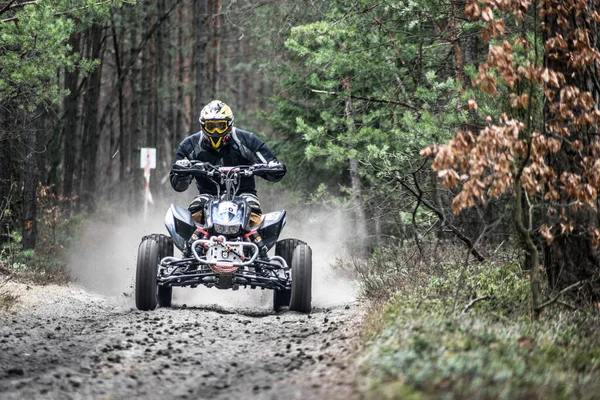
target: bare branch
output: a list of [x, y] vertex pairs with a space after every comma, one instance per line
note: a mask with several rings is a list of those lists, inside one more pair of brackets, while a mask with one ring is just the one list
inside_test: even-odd
[[557, 304], [558, 304], [562, 305], [574, 311], [579, 309], [579, 308], [566, 302], [559, 300], [558, 299]]
[[[29, 1], [10, 6], [11, 2], [0, 11], [0, 15], [5, 12], [13, 10], [19, 8], [21, 8], [27, 5], [38, 5], [38, 1]], [[76, 11], [83, 10], [92, 6], [90, 5], [74, 8], [68, 11], [55, 13], [54, 16], [58, 16], [67, 15], [72, 13]], [[5, 23], [9, 22], [18, 21], [18, 17], [12, 17], [0, 21], [0, 23]], [[109, 3], [111, 3], [115, 0], [104, 0], [106, 1], [101, 1], [93, 5], [98, 6]]]
[[462, 313], [466, 313], [467, 312], [477, 303], [484, 300], [491, 300], [492, 297], [489, 295], [485, 295], [474, 299], [466, 305], [462, 311]]
[[557, 303], [560, 297], [564, 294], [572, 290], [582, 286], [587, 283], [590, 282], [590, 279], [586, 279], [575, 283], [569, 286], [562, 290], [553, 298], [543, 303], [536, 307], [536, 311], [538, 312], [542, 310], [544, 308], [552, 304]]
[[12, 8], [11, 6], [15, 1], [16, 0], [12, 0], [6, 4], [0, 11], [0, 15], [1, 15]]
[[[485, 260], [485, 257], [474, 247], [473, 242], [445, 219], [443, 213], [425, 199], [421, 199], [421, 203], [427, 208], [434, 212], [447, 227], [464, 243], [468, 246], [472, 254], [481, 262]], [[414, 190], [404, 182], [400, 180], [400, 184], [410, 192], [414, 196], [418, 198], [419, 196]]]
[[[375, 98], [350, 95], [351, 99], [363, 100], [372, 102], [399, 105], [410, 109], [417, 112], [420, 112], [420, 110], [414, 106], [408, 103], [400, 101], [383, 99], [379, 99]], [[347, 97], [347, 94], [343, 92], [328, 91], [311, 89], [312, 92], [320, 94], [326, 94]]]

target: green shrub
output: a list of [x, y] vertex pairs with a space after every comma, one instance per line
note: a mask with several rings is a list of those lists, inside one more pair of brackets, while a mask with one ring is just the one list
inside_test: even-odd
[[422, 243], [420, 252], [416, 246], [412, 245], [399, 247], [391, 246], [376, 249], [370, 259], [351, 258], [338, 259], [337, 264], [338, 268], [351, 272], [361, 286], [363, 296], [369, 299], [386, 300], [394, 293], [399, 290], [406, 290], [423, 292], [426, 288], [427, 279], [431, 276], [443, 274], [447, 265], [461, 262], [464, 258], [464, 254], [455, 247], [429, 243]]
[[8, 252], [4, 248], [0, 255], [0, 259], [13, 277], [17, 280], [41, 285], [52, 284], [65, 284], [69, 282], [69, 274], [65, 263], [52, 254], [39, 254], [31, 250], [17, 250], [13, 249]]
[[69, 274], [64, 260], [66, 249], [75, 244], [78, 233], [85, 222], [85, 217], [77, 216], [54, 225], [52, 229], [52, 235], [40, 235], [40, 240], [36, 250], [23, 250], [21, 245], [22, 237], [20, 232], [12, 232], [9, 241], [3, 244], [0, 250], [0, 263], [5, 271], [14, 279], [41, 285], [50, 284], [65, 284], [69, 282]]
[[[409, 285], [398, 286], [385, 307], [381, 309], [372, 326], [377, 328], [366, 337], [371, 339], [361, 362], [362, 369], [361, 388], [366, 398], [409, 399], [443, 398], [448, 399], [476, 398], [481, 399], [597, 399], [600, 392], [600, 355], [599, 336], [600, 318], [596, 312], [580, 310], [566, 312], [559, 304], [548, 308], [540, 321], [531, 324], [529, 319], [528, 276], [522, 272], [518, 260], [509, 260], [470, 265], [463, 271], [463, 265], [451, 261], [439, 267], [424, 280], [424, 288], [417, 290]], [[484, 296], [490, 297], [474, 304], [465, 312], [465, 307], [471, 300]]]

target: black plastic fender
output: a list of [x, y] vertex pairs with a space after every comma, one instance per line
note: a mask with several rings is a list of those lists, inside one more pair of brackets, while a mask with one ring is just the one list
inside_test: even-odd
[[263, 220], [261, 225], [258, 231], [259, 235], [261, 236], [266, 247], [270, 249], [274, 246], [278, 239], [286, 223], [286, 210], [282, 210], [280, 211], [268, 213], [263, 215]]

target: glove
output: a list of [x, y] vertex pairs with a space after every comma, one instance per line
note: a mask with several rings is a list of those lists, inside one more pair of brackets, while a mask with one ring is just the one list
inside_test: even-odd
[[186, 158], [182, 159], [175, 162], [175, 165], [185, 168], [189, 168], [191, 164], [189, 160]]
[[189, 172], [185, 171], [181, 171], [181, 169], [185, 169], [189, 168], [191, 164], [189, 160], [187, 158], [183, 158], [185, 159], [177, 160], [175, 163], [172, 168], [173, 172], [178, 176], [185, 176], [189, 175]]
[[279, 176], [283, 177], [285, 173], [285, 168], [284, 164], [275, 160], [271, 160], [273, 161], [268, 162], [265, 167], [259, 167], [259, 169], [255, 170], [254, 175], [257, 176], [262, 177], [267, 180], [272, 181], [277, 181]]
[[281, 180], [286, 173], [286, 168], [284, 164], [275, 160], [268, 162], [266, 171], [258, 175], [271, 182], [277, 182]]

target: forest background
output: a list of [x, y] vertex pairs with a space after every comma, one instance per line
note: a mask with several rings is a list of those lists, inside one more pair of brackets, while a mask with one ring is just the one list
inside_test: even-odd
[[365, 392], [386, 397], [447, 392], [457, 396], [591, 398], [600, 391], [598, 334], [600, 239], [597, 192], [600, 188], [599, 96], [598, 3], [593, 1], [461, 1], [397, 0], [317, 1], [177, 0], [165, 1], [15, 0], [0, 2], [0, 237], [3, 271], [24, 263], [45, 269], [72, 238], [65, 229], [117, 204], [141, 212], [144, 196], [143, 171], [138, 167], [141, 147], [157, 148], [158, 162], [150, 183], [155, 199], [172, 195], [167, 178], [175, 148], [184, 137], [198, 130], [197, 116], [202, 106], [217, 97], [233, 108], [237, 125], [261, 136], [290, 170], [282, 184], [302, 203], [345, 209], [352, 215], [357, 237], [345, 244], [354, 256], [338, 263], [339, 270], [356, 276], [375, 311], [365, 325], [365, 341], [372, 345], [361, 363]]

